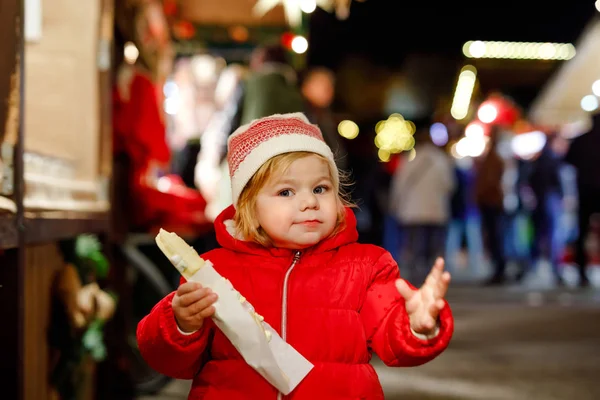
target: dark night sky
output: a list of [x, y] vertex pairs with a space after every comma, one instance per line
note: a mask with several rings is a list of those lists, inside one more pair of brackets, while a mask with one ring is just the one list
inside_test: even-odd
[[[353, 1], [349, 18], [344, 21], [337, 20], [335, 16], [317, 8], [310, 21], [310, 48], [307, 61], [311, 65], [322, 65], [335, 69], [349, 55], [361, 55], [375, 64], [393, 68], [405, 66], [406, 56], [413, 55], [441, 57], [459, 64], [463, 61], [462, 46], [468, 40], [548, 42], [575, 43], [586, 25], [597, 12], [593, 0], [579, 0], [561, 1], [554, 4], [549, 0], [489, 1], [482, 0], [430, 1], [384, 0], [366, 0], [362, 2]], [[488, 91], [501, 90], [526, 109], [543, 84], [562, 62], [530, 62], [513, 63], [500, 61], [480, 71], [482, 90]], [[521, 76], [520, 82], [514, 83], [514, 76]], [[451, 80], [455, 71], [450, 71]]]
[[454, 56], [461, 54], [462, 44], [468, 40], [533, 41], [548, 42], [574, 42], [587, 22], [596, 12], [593, 0], [557, 1], [555, 5], [550, 0], [490, 1], [481, 0], [450, 1], [367, 0], [361, 3], [353, 1], [349, 20], [339, 22], [334, 16], [318, 9], [313, 14], [310, 27], [311, 45], [309, 63], [335, 67], [345, 54], [364, 54], [376, 63], [390, 65], [400, 64], [407, 53], [433, 53]]

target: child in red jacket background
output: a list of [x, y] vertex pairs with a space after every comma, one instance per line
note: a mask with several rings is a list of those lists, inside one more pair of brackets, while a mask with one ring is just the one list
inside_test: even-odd
[[[374, 368], [369, 364], [372, 350], [389, 366], [416, 366], [432, 360], [447, 347], [453, 333], [453, 318], [444, 297], [451, 279], [441, 259], [436, 262], [422, 287], [417, 290], [400, 278], [398, 267], [388, 252], [377, 246], [357, 243], [356, 219], [340, 191], [339, 174], [331, 150], [325, 143], [318, 127], [310, 124], [303, 114], [284, 114], [260, 119], [241, 127], [230, 137], [228, 158], [234, 204], [220, 214], [214, 224], [221, 247], [201, 256], [213, 263], [216, 270], [230, 281], [281, 336], [315, 366], [291, 394], [285, 397], [289, 399], [383, 399], [383, 392]], [[137, 334], [140, 351], [149, 365], [161, 373], [178, 379], [194, 379], [189, 399], [275, 399], [284, 397], [248, 365], [210, 318], [214, 313], [215, 292], [189, 281], [161, 301], [139, 324]]]

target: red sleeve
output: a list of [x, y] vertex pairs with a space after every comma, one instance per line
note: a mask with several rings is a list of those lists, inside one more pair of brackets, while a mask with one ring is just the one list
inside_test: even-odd
[[132, 105], [130, 118], [133, 118], [132, 137], [129, 142], [133, 145], [140, 147], [136, 149], [132, 147], [131, 151], [137, 151], [141, 152], [142, 161], [155, 160], [164, 163], [168, 163], [170, 158], [170, 151], [166, 141], [166, 131], [163, 119], [163, 113], [160, 107], [156, 93], [156, 86], [145, 76], [138, 74], [133, 80], [131, 88], [131, 99]]
[[382, 360], [387, 366], [415, 366], [423, 364], [435, 358], [448, 346], [453, 333], [453, 318], [448, 304], [444, 307], [439, 316], [439, 332], [436, 337], [428, 340], [419, 339], [412, 333], [408, 316], [405, 309], [404, 300], [398, 292], [395, 286], [395, 281], [400, 277], [398, 267], [396, 263], [387, 251], [379, 259], [374, 267], [374, 275], [367, 292], [365, 301], [360, 311], [368, 341], [369, 346]]
[[190, 335], [184, 335], [178, 330], [171, 303], [175, 293], [173, 292], [160, 301], [153, 309], [139, 324], [137, 328], [137, 340], [140, 352], [150, 367], [163, 374], [178, 379], [193, 379], [207, 360], [205, 351], [212, 335], [214, 327], [211, 319], [206, 319], [201, 330]]

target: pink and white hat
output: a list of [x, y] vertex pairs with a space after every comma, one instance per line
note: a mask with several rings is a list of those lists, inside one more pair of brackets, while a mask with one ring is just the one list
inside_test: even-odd
[[338, 186], [337, 169], [333, 154], [330, 148], [325, 142], [319, 127], [310, 123], [303, 113], [291, 113], [289, 114], [278, 114], [255, 120], [238, 128], [230, 137], [228, 141], [228, 153], [227, 157], [231, 180], [233, 203], [235, 207], [242, 191], [250, 179], [266, 161], [278, 155], [291, 152], [303, 151], [316, 153], [326, 158], [329, 162], [334, 173], [335, 185]]

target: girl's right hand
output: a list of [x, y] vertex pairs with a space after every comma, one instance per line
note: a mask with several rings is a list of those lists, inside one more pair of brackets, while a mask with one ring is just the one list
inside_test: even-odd
[[217, 294], [213, 292], [210, 288], [203, 287], [200, 283], [194, 282], [186, 282], [179, 287], [172, 301], [172, 307], [177, 324], [182, 331], [188, 333], [196, 331], [202, 327], [204, 319], [213, 316], [216, 308], [212, 305], [217, 301]]

